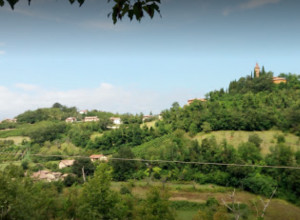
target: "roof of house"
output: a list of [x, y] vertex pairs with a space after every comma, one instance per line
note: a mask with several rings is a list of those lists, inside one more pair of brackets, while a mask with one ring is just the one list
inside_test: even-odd
[[110, 117], [110, 120], [121, 120], [121, 118], [119, 117]]
[[98, 116], [89, 116], [85, 117], [85, 119], [91, 119], [98, 118]]
[[98, 159], [102, 157], [104, 157], [104, 155], [102, 154], [98, 154], [100, 155], [91, 155], [90, 158], [93, 159]]
[[76, 120], [76, 117], [69, 117], [67, 118], [65, 119], [67, 120]]
[[273, 77], [273, 81], [278, 80], [287, 80], [285, 78], [281, 77]]
[[73, 165], [75, 160], [63, 160], [59, 163], [62, 163], [66, 165], [67, 166], [72, 166]]

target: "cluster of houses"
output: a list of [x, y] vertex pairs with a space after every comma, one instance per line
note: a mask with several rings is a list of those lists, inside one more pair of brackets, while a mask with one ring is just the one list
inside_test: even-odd
[[[61, 180], [63, 180], [69, 175], [73, 175], [71, 174], [63, 174], [60, 172], [54, 172], [47, 170], [41, 170], [32, 174], [31, 177], [38, 180], [41, 180], [49, 182]], [[105, 156], [101, 154], [97, 154], [99, 155], [92, 155], [89, 157], [92, 162], [100, 161], [101, 162], [108, 162], [108, 157]], [[73, 166], [75, 160], [61, 160], [58, 166], [60, 170], [61, 169]]]
[[[81, 121], [84, 122], [98, 122], [99, 120], [100, 119], [96, 116], [85, 116], [83, 120]], [[115, 125], [120, 125], [121, 123], [121, 118], [117, 117], [111, 117], [110, 119], [113, 123]], [[65, 122], [70, 123], [72, 123], [77, 122], [77, 118], [75, 117], [67, 117], [69, 118], [65, 119]], [[82, 115], [86, 115], [88, 112], [88, 110], [82, 110], [78, 112]]]
[[[115, 126], [109, 127], [112, 128], [117, 128], [117, 126], [122, 124], [122, 121], [120, 117], [110, 117], [110, 119], [114, 125]], [[99, 120], [100, 119], [96, 116], [87, 116], [81, 121], [84, 122], [98, 122]], [[71, 123], [77, 122], [77, 118], [75, 117], [68, 117], [64, 122]], [[144, 115], [142, 119], [143, 123], [144, 122], [154, 117], [151, 115]], [[81, 114], [87, 114], [88, 112], [88, 110], [82, 110], [78, 112]], [[160, 120], [162, 118], [160, 114], [159, 117]]]

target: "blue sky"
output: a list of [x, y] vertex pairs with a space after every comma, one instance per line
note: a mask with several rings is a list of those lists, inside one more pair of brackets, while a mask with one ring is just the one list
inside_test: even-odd
[[284, 72], [300, 73], [300, 20], [300, 1], [289, 0], [162, 0], [161, 8], [162, 18], [157, 16], [152, 20], [146, 17], [140, 23], [135, 21], [130, 22], [127, 18], [115, 25], [107, 15], [111, 10], [112, 2], [89, 0], [80, 8], [76, 4], [70, 5], [67, 0], [62, 1], [48, 0], [33, 0], [30, 7], [23, 1], [17, 4], [14, 12], [7, 6], [0, 8], [0, 119], [14, 116], [26, 110], [50, 106], [57, 101], [70, 106], [76, 106], [80, 109], [96, 109], [115, 112], [148, 113], [152, 110], [155, 114], [171, 106], [174, 101], [178, 101], [182, 106], [188, 98], [203, 97], [209, 91], [227, 87], [230, 81], [249, 74], [253, 69], [256, 62], [277, 74]]

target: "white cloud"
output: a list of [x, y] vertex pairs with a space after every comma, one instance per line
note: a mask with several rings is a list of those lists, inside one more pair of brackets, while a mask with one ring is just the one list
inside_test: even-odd
[[4, 55], [5, 53], [5, 51], [4, 50], [0, 50], [0, 55]]
[[275, 4], [280, 2], [282, 0], [249, 0], [243, 3], [241, 3], [237, 6], [235, 7], [229, 7], [224, 9], [223, 11], [223, 15], [228, 15], [233, 12], [236, 11], [250, 10], [253, 9], [261, 7], [268, 4]]
[[19, 83], [15, 84], [15, 87], [21, 89], [25, 91], [33, 91], [38, 89], [39, 87], [35, 85], [22, 83]]
[[13, 117], [27, 110], [33, 110], [39, 108], [52, 106], [53, 103], [57, 102], [69, 106], [75, 106], [80, 109], [96, 109], [106, 111], [124, 113], [128, 112], [133, 113], [138, 113], [142, 112], [148, 114], [151, 110], [154, 113], [158, 113], [162, 110], [170, 107], [175, 100], [184, 105], [187, 99], [192, 98], [190, 93], [182, 91], [173, 91], [162, 93], [131, 88], [127, 89], [115, 86], [107, 83], [103, 83], [96, 88], [77, 89], [64, 91], [54, 90], [46, 90], [36, 86], [19, 83], [14, 86], [23, 89], [22, 91], [0, 86], [0, 120], [9, 117]]

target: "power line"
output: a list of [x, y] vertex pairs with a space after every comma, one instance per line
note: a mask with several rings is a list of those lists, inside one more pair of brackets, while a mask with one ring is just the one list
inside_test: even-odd
[[[112, 160], [133, 161], [145, 162], [154, 163], [169, 163], [186, 164], [205, 165], [226, 166], [245, 167], [264, 168], [285, 169], [289, 169], [300, 170], [300, 167], [288, 166], [265, 165], [247, 164], [242, 164], [226, 163], [206, 162], [196, 162], [188, 161], [168, 160], [150, 160], [146, 159], [130, 158], [116, 158], [112, 157], [107, 159]], [[55, 155], [35, 154], [29, 154], [33, 156], [48, 157], [62, 157], [81, 158], [89, 158], [88, 156], [76, 155]], [[23, 155], [23, 153], [4, 153], [0, 152], [0, 154], [7, 155]]]

